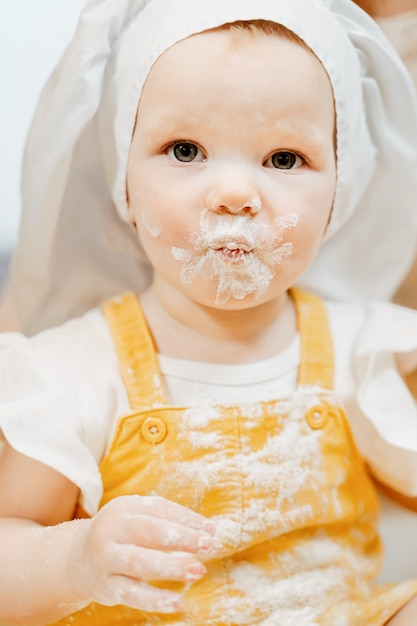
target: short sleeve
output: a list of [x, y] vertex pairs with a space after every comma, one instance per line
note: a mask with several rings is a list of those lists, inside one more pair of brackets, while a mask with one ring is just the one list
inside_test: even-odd
[[93, 514], [97, 511], [102, 493], [102, 482], [99, 470], [99, 463], [105, 451], [117, 414], [125, 409], [126, 400], [124, 390], [118, 387], [119, 376], [117, 362], [107, 328], [100, 312], [96, 311], [29, 339], [18, 333], [0, 333], [0, 427], [3, 437], [19, 452], [51, 467], [79, 486], [81, 492], [80, 501], [87, 513]]
[[403, 376], [417, 369], [417, 311], [412, 310], [388, 303], [374, 303], [367, 308], [353, 345], [353, 368], [357, 391], [357, 405], [359, 413], [354, 419], [361, 450], [376, 478], [390, 487], [410, 497], [417, 497], [417, 404], [404, 382]]

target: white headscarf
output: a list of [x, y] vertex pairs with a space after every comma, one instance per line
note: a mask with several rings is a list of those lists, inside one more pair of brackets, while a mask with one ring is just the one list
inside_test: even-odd
[[73, 39], [42, 95], [26, 145], [22, 182], [23, 204], [20, 236], [12, 265], [12, 286], [22, 329], [29, 333], [63, 321], [99, 303], [104, 298], [127, 289], [143, 290], [152, 274], [135, 234], [127, 222], [126, 189], [126, 167], [137, 107], [145, 79], [156, 59], [170, 46], [189, 35], [235, 20], [265, 19], [280, 23], [301, 37], [321, 61], [330, 78], [335, 98], [337, 133], [337, 186], [333, 212], [325, 244], [301, 283], [328, 297], [361, 301], [372, 297], [389, 298], [403, 277], [413, 257], [417, 239], [417, 101], [412, 83], [398, 56], [373, 21], [350, 0], [138, 0], [88, 0]]

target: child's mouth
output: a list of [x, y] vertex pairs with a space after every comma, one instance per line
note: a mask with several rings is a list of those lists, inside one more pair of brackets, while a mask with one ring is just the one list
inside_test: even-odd
[[221, 253], [224, 260], [228, 262], [235, 263], [239, 263], [244, 262], [249, 252], [238, 248], [230, 249], [225, 247], [220, 248], [215, 249]]
[[244, 242], [241, 241], [237, 242], [229, 241], [225, 243], [219, 241], [217, 245], [212, 246], [212, 249], [222, 254], [223, 259], [227, 262], [239, 264], [237, 263], [245, 262], [249, 253], [250, 254], [253, 250], [253, 245], [246, 241]]
[[293, 242], [284, 242], [284, 231], [297, 227], [298, 221], [298, 214], [290, 213], [277, 217], [271, 224], [259, 223], [245, 216], [232, 215], [222, 219], [203, 210], [200, 221], [200, 230], [191, 233], [187, 245], [183, 248], [172, 246], [172, 255], [180, 264], [180, 279], [185, 284], [192, 284], [197, 277], [217, 281], [216, 304], [223, 305], [231, 299], [242, 300], [249, 296], [259, 297], [266, 292], [284, 258], [293, 254]]

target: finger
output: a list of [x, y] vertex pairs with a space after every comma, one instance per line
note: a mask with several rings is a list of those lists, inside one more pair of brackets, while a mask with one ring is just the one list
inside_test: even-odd
[[166, 590], [156, 588], [146, 583], [133, 580], [127, 577], [121, 576], [114, 576], [109, 579], [107, 587], [96, 601], [107, 606], [112, 606], [120, 604], [131, 608], [149, 612], [154, 612], [167, 614], [178, 612], [181, 608], [181, 598], [180, 594]]
[[173, 521], [181, 525], [198, 530], [202, 530], [210, 534], [214, 535], [215, 531], [215, 525], [205, 517], [183, 506], [169, 500], [156, 496], [125, 496], [121, 498], [124, 502], [127, 512], [131, 515], [143, 514]]
[[139, 546], [160, 550], [181, 551], [199, 554], [205, 554], [209, 553], [213, 545], [213, 536], [203, 531], [184, 526], [174, 522], [156, 518], [145, 515], [136, 515], [128, 518], [125, 522], [123, 532], [120, 532], [119, 538], [122, 543], [132, 543]]
[[172, 554], [130, 545], [119, 545], [116, 556], [113, 563], [115, 573], [137, 579], [169, 581], [192, 582], [199, 580], [206, 572], [204, 565], [200, 562], [194, 559], [184, 556], [176, 554]]

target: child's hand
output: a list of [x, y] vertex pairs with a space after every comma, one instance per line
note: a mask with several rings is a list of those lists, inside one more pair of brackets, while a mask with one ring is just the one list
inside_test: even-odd
[[[93, 601], [109, 606], [120, 604], [136, 609], [166, 613], [174, 612], [180, 609], [180, 594], [154, 587], [148, 581], [175, 581], [192, 582], [201, 578], [205, 572], [205, 566], [191, 555], [205, 555], [211, 550], [215, 526], [205, 518], [179, 505], [159, 497], [124, 496], [112, 500], [84, 525], [73, 548], [69, 564], [69, 580], [76, 592], [88, 602]], [[180, 555], [178, 551], [189, 553]]]

